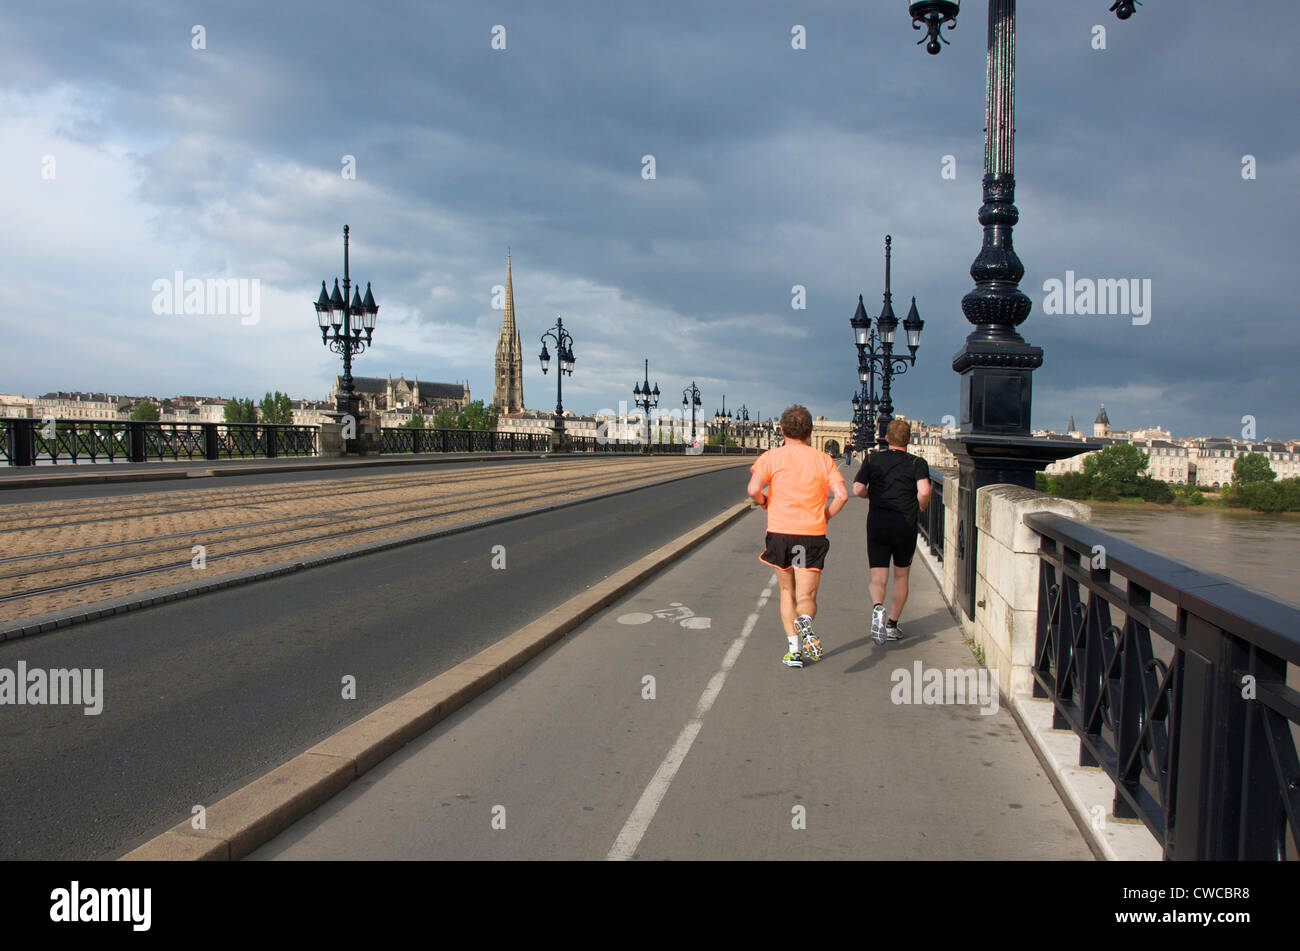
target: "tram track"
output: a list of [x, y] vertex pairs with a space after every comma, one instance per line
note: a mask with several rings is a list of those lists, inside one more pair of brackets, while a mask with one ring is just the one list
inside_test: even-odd
[[[172, 585], [195, 577], [197, 546], [202, 546], [201, 567], [209, 577], [382, 540], [391, 537], [536, 507], [542, 488], [546, 502], [564, 501], [734, 466], [735, 460], [675, 461], [622, 462], [614, 469], [598, 460], [534, 465], [460, 473], [456, 479], [430, 482], [427, 476], [381, 477], [360, 487], [355, 479], [312, 483], [306, 492], [301, 484], [241, 493], [221, 490], [217, 499], [191, 493], [173, 493], [182, 499], [141, 498], [141, 504], [154, 509], [147, 514], [122, 506], [123, 499], [101, 500], [98, 504], [112, 512], [81, 504], [76, 514], [92, 518], [5, 530], [6, 551], [0, 573], [0, 621], [7, 621]], [[98, 534], [89, 544], [56, 548], [49, 545], [70, 532]], [[364, 495], [378, 500], [338, 509], [339, 497]], [[193, 527], [165, 523], [207, 517], [211, 524]], [[271, 517], [230, 521], [230, 513], [247, 515], [251, 509]], [[103, 535], [120, 535], [126, 525], [149, 533], [104, 539]], [[306, 505], [309, 511], [286, 511]]]

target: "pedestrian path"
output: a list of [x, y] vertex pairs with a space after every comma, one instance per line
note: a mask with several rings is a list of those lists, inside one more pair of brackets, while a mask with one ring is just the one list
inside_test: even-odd
[[1008, 711], [993, 695], [943, 699], [930, 672], [978, 671], [929, 571], [916, 559], [909, 604], [901, 620], [909, 639], [879, 647], [869, 637], [864, 502], [854, 499], [830, 526], [831, 543], [816, 622], [826, 658], [803, 669], [786, 669], [774, 574], [757, 560], [765, 524], [756, 509], [412, 743], [250, 856], [255, 859], [1063, 859], [1086, 860], [1093, 855]]

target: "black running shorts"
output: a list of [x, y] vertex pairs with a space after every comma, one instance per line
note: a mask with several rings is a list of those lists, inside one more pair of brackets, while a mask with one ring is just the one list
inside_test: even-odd
[[761, 561], [775, 568], [786, 569], [793, 567], [819, 571], [823, 569], [825, 557], [829, 550], [829, 539], [825, 536], [815, 536], [773, 533], [768, 532], [766, 536], [766, 550], [758, 557]]
[[917, 542], [917, 527], [902, 514], [896, 511], [873, 506], [869, 509], [867, 521], [867, 543], [869, 568], [889, 568], [892, 557], [894, 567], [909, 567], [912, 561]]

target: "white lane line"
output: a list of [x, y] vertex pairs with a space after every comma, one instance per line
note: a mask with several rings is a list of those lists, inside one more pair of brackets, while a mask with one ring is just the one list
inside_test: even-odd
[[675, 776], [702, 727], [703, 719], [720, 693], [728, 674], [735, 664], [747, 640], [757, 623], [761, 611], [771, 596], [776, 579], [774, 574], [757, 601], [755, 611], [748, 616], [739, 636], [730, 646], [723, 659], [721, 667], [710, 680], [696, 705], [692, 718], [684, 727], [641, 796], [607, 856], [610, 861], [631, 859]]

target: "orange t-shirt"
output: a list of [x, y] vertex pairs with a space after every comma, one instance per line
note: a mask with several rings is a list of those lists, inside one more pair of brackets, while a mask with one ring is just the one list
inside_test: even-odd
[[829, 455], [804, 443], [789, 442], [761, 454], [749, 471], [762, 477], [764, 484], [768, 484], [767, 531], [771, 533], [818, 536], [826, 533], [825, 507], [830, 486], [833, 482], [844, 483], [844, 478]]

